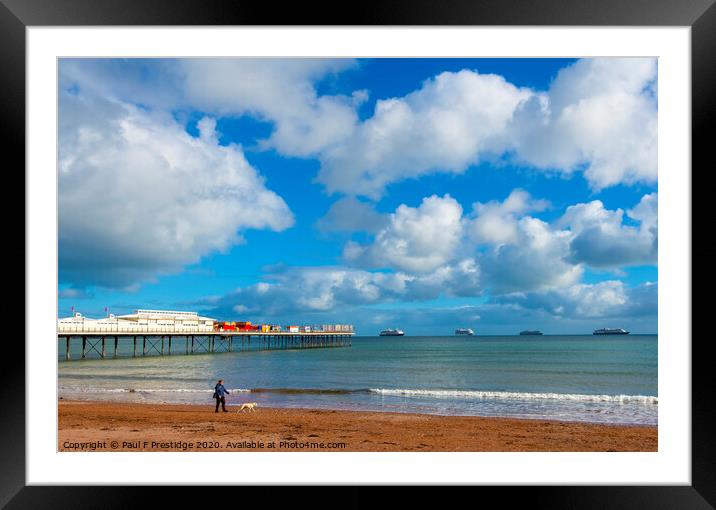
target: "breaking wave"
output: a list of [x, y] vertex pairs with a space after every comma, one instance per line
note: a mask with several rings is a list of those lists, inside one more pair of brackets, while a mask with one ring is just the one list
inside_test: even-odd
[[[213, 389], [194, 389], [184, 388], [164, 389], [132, 388], [87, 388], [65, 387], [60, 387], [60, 392], [66, 391], [68, 392], [91, 393], [213, 393]], [[251, 389], [244, 389], [238, 388], [236, 389], [228, 389], [229, 392], [235, 392], [239, 393], [244, 392], [251, 392]]]
[[[500, 391], [462, 390], [390, 389], [373, 388], [369, 389], [350, 389], [286, 388], [232, 388], [228, 392], [245, 393], [263, 393], [286, 394], [342, 395], [359, 393], [391, 396], [469, 399], [510, 400], [530, 401], [547, 400], [613, 403], [623, 404], [632, 403], [648, 405], [658, 405], [658, 397], [645, 395], [622, 395], [551, 393], [514, 392]], [[88, 393], [213, 393], [213, 389], [173, 388], [169, 389], [153, 388], [94, 388], [60, 387], [60, 391]]]
[[370, 389], [370, 392], [382, 395], [451, 398], [485, 399], [504, 400], [556, 400], [590, 402], [635, 403], [650, 405], [658, 405], [658, 397], [641, 395], [601, 395], [579, 394], [510, 392], [498, 391], [456, 390], [433, 390], [411, 389]]

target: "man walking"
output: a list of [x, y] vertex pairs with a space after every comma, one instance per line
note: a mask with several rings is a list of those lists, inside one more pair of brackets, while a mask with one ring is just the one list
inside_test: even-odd
[[230, 394], [230, 392], [225, 388], [223, 384], [223, 380], [219, 380], [215, 387], [214, 397], [216, 400], [216, 407], [215, 412], [218, 413], [219, 411], [219, 405], [221, 404], [223, 412], [228, 412], [225, 407], [225, 394]]

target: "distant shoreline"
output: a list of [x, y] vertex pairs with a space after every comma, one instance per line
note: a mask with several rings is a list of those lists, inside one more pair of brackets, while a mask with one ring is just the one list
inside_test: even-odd
[[[229, 405], [227, 413], [214, 413], [213, 405], [124, 403], [62, 400], [58, 402], [58, 451], [408, 451], [658, 451], [658, 428], [654, 426], [602, 424], [545, 420], [464, 416], [449, 416], [403, 413], [281, 408], [260, 408], [255, 412], [237, 413], [238, 405]], [[275, 448], [267, 447], [273, 441]]]

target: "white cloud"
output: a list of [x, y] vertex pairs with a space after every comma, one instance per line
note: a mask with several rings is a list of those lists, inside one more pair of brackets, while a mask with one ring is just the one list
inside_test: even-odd
[[484, 290], [482, 283], [482, 274], [480, 266], [474, 258], [468, 258], [436, 268], [432, 272], [411, 277], [407, 281], [407, 294], [409, 299], [421, 301], [435, 299], [441, 296], [460, 297], [473, 297], [480, 296]]
[[[450, 195], [426, 197], [417, 209], [402, 205], [390, 216], [388, 224], [376, 233], [372, 243], [362, 244], [350, 241], [346, 244], [343, 254], [346, 261], [358, 267], [390, 269], [412, 275], [411, 286], [416, 295], [436, 297], [442, 291], [454, 295], [478, 295], [486, 288], [496, 295], [515, 292], [526, 292], [570, 287], [578, 282], [586, 266], [615, 269], [627, 265], [656, 263], [657, 249], [657, 193], [644, 196], [637, 205], [626, 213], [632, 221], [641, 223], [638, 227], [624, 224], [624, 211], [606, 210], [600, 200], [568, 207], [564, 215], [552, 224], [530, 216], [527, 212], [544, 210], [549, 204], [545, 201], [532, 198], [526, 191], [516, 189], [503, 202], [475, 203], [472, 214], [463, 218], [461, 206]], [[454, 272], [466, 260], [475, 266], [475, 272]], [[460, 274], [459, 278], [445, 278], [446, 274]]]
[[183, 95], [182, 86], [176, 75], [177, 59], [148, 59], [134, 58], [124, 59], [102, 58], [62, 58], [59, 62], [59, 89], [64, 90], [74, 90], [85, 96], [103, 97], [107, 99], [169, 110], [181, 104]]
[[547, 92], [516, 87], [501, 77], [465, 70], [455, 73], [445, 72], [425, 82], [421, 88], [403, 97], [377, 101], [373, 116], [358, 125], [354, 134], [320, 154], [322, 165], [318, 178], [329, 191], [380, 197], [387, 184], [433, 172], [461, 173], [468, 167], [491, 157], [507, 155], [523, 163], [545, 170], [569, 174], [581, 170], [593, 188], [599, 189], [621, 183], [657, 182], [657, 109], [654, 91], [656, 80], [656, 59], [606, 58], [581, 60], [560, 71]]
[[263, 144], [264, 148], [274, 148], [287, 155], [306, 157], [314, 155], [351, 135], [357, 120], [356, 107], [367, 98], [367, 92], [361, 89], [348, 96], [318, 95], [315, 88], [317, 82], [356, 65], [354, 59], [189, 58], [182, 59], [62, 59], [60, 67], [60, 80], [62, 89], [78, 88], [83, 94], [91, 94], [128, 103], [139, 104], [168, 111], [197, 110], [219, 117], [239, 117], [245, 115], [273, 123], [274, 131]]
[[559, 72], [548, 92], [535, 94], [518, 108], [508, 135], [519, 160], [540, 168], [557, 170], [568, 173], [584, 168], [585, 177], [595, 189], [599, 189], [621, 183], [657, 182], [657, 105], [653, 89], [657, 76], [657, 63], [655, 59], [627, 58], [582, 59]]
[[[347, 243], [345, 251], [346, 260], [390, 271], [378, 271], [341, 267], [280, 268], [264, 281], [210, 302], [214, 313], [231, 315], [232, 311], [259, 317], [300, 316], [308, 320], [349, 320], [365, 328], [409, 323], [417, 330], [448, 322], [458, 325], [485, 325], [497, 332], [512, 333], [524, 328], [547, 327], [553, 332], [570, 332], [614, 325], [603, 320], [614, 319], [619, 327], [634, 325], [645, 333], [654, 331], [657, 308], [657, 284], [648, 283], [629, 288], [623, 281], [613, 280], [592, 284], [579, 283], [587, 262], [574, 259], [573, 243], [584, 233], [596, 228], [619, 236], [646, 235], [657, 230], [657, 194], [646, 195], [626, 214], [638, 227], [624, 225], [623, 210], [609, 211], [599, 201], [571, 206], [560, 219], [550, 224], [526, 214], [544, 209], [548, 203], [533, 198], [523, 190], [515, 190], [502, 202], [475, 204], [473, 214], [463, 218], [460, 205], [448, 195], [426, 197], [418, 208], [400, 205], [370, 244]], [[376, 309], [379, 305], [395, 301], [425, 303], [442, 298], [483, 298], [489, 291], [490, 301], [475, 306], [431, 309], [416, 308]], [[484, 225], [477, 228], [479, 240], [475, 239], [473, 222], [482, 215], [508, 225], [509, 236], [502, 238]]]
[[[316, 83], [355, 64], [352, 60], [192, 59], [160, 61], [159, 65], [68, 61], [59, 66], [62, 89], [60, 138], [61, 278], [71, 284], [129, 285], [178, 268], [241, 241], [240, 231], [247, 228], [285, 229], [294, 221], [284, 201], [266, 188], [259, 174], [247, 163], [239, 146], [219, 146], [212, 117], [199, 121], [200, 137], [192, 138], [172, 116], [155, 109], [193, 108], [221, 116], [248, 115], [274, 123], [274, 131], [262, 146], [287, 155], [319, 158], [322, 164], [318, 179], [329, 190], [350, 195], [336, 202], [317, 226], [324, 231], [359, 230], [374, 234], [373, 243], [348, 243], [343, 257], [356, 266], [392, 269], [403, 287], [390, 292], [422, 300], [439, 294], [477, 295], [487, 287], [496, 293], [564, 288], [575, 285], [585, 264], [606, 267], [655, 262], [657, 243], [657, 195], [647, 195], [629, 212], [606, 210], [600, 201], [572, 206], [554, 226], [527, 215], [548, 205], [517, 189], [503, 202], [476, 203], [465, 218], [461, 207], [450, 195], [426, 197], [419, 207], [400, 206], [392, 215], [381, 215], [354, 195], [379, 197], [387, 184], [433, 172], [461, 172], [471, 165], [490, 157], [513, 158], [545, 170], [566, 173], [582, 171], [595, 189], [617, 183], [652, 182], [656, 180], [656, 61], [652, 59], [585, 59], [561, 71], [547, 92], [518, 88], [501, 77], [467, 70], [435, 76], [406, 97], [378, 100], [372, 117], [359, 123], [355, 107], [368, 98], [366, 90], [343, 96], [319, 96]], [[368, 271], [330, 279], [330, 293], [314, 292], [305, 305], [316, 309], [338, 303], [341, 284], [367, 299], [376, 284], [378, 300], [391, 296], [384, 278], [379, 286]], [[277, 292], [273, 283], [255, 287], [256, 294]], [[113, 100], [91, 99], [101, 91]]]
[[389, 300], [403, 294], [406, 287], [406, 275], [400, 274], [370, 273], [366, 271], [337, 267], [292, 267], [286, 271], [269, 275], [270, 282], [261, 282], [245, 288], [240, 288], [216, 301], [210, 303], [219, 312], [229, 310], [266, 315], [288, 313], [299, 311], [316, 312], [325, 312], [344, 305], [369, 304]]
[[441, 197], [434, 195], [423, 199], [421, 204], [417, 209], [401, 204], [390, 217], [388, 224], [376, 234], [374, 242], [367, 246], [349, 243], [344, 251], [344, 257], [349, 261], [359, 265], [370, 267], [388, 267], [413, 273], [422, 273], [432, 271], [450, 261], [459, 245], [462, 234], [462, 208], [458, 202], [448, 195]]
[[248, 228], [282, 230], [293, 225], [293, 217], [284, 201], [265, 187], [263, 179], [247, 161], [238, 145], [222, 146], [217, 143], [214, 119], [205, 118], [199, 123], [200, 137], [191, 137], [170, 115], [150, 112], [125, 103], [63, 93], [60, 106], [59, 203], [59, 260], [61, 281], [79, 285], [126, 286], [152, 278], [158, 273], [175, 271], [212, 252], [225, 250], [242, 240], [238, 231]]
[[566, 288], [541, 292], [511, 294], [498, 298], [497, 302], [501, 304], [513, 304], [528, 309], [539, 309], [557, 317], [580, 318], [606, 318], [635, 317], [651, 315], [657, 315], [658, 287], [656, 283], [646, 283], [630, 288], [625, 285], [623, 281], [611, 280], [592, 284], [577, 284]]
[[658, 194], [655, 192], [644, 196], [643, 196], [638, 204], [633, 208], [626, 212], [628, 216], [641, 223], [641, 228], [648, 230], [656, 229], [658, 221]]
[[580, 316], [591, 317], [607, 315], [611, 311], [619, 308], [625, 305], [627, 301], [627, 297], [625, 293], [624, 283], [620, 281], [607, 281], [591, 285], [581, 284], [566, 289], [561, 292], [563, 299], [568, 301], [574, 304], [576, 314]]
[[379, 198], [388, 184], [434, 172], [463, 173], [469, 166], [494, 158], [511, 159], [544, 171], [563, 173], [582, 172], [595, 190], [618, 184], [655, 183], [657, 176], [657, 149], [656, 59], [647, 58], [610, 58], [582, 59], [560, 71], [546, 92], [516, 86], [500, 76], [465, 69], [458, 72], [445, 72], [425, 81], [420, 88], [405, 96], [377, 100], [372, 117], [360, 122], [356, 108], [369, 97], [366, 90], [358, 90], [346, 95], [320, 95], [316, 84], [357, 64], [353, 59], [238, 59], [163, 59], [149, 65], [146, 60], [63, 60], [60, 69], [61, 84], [66, 88], [79, 85], [81, 90], [100, 92], [107, 97], [169, 110], [195, 109], [217, 116], [250, 116], [273, 124], [273, 132], [259, 147], [272, 148], [284, 155], [320, 159], [321, 167], [317, 179], [330, 192]]
[[339, 191], [349, 194], [359, 194], [376, 198], [381, 195], [385, 184], [438, 171], [461, 173], [483, 153], [501, 149], [494, 145], [506, 127], [518, 104], [530, 97], [530, 91], [516, 87], [496, 75], [483, 75], [472, 71], [464, 70], [456, 73], [444, 72], [425, 82], [422, 88], [404, 97], [377, 101], [373, 116], [358, 126], [353, 134], [338, 145], [321, 153], [322, 166], [318, 179], [331, 192]]
[[441, 296], [477, 296], [481, 294], [479, 269], [474, 260], [466, 259], [453, 264], [441, 267], [430, 273], [415, 275], [399, 272], [375, 272], [352, 268], [327, 266], [282, 268], [265, 276], [264, 281], [238, 289], [224, 296], [207, 298], [200, 304], [211, 307], [215, 314], [228, 316], [235, 312], [266, 317], [297, 313], [328, 313], [347, 308], [397, 301], [405, 302], [433, 300]]
[[[548, 334], [589, 332], [599, 327], [625, 327], [633, 331], [653, 333], [656, 329], [658, 289], [656, 283], [648, 283], [629, 288], [619, 281], [608, 281], [590, 285], [580, 284], [563, 289], [498, 296], [488, 302], [446, 307], [434, 303], [405, 307], [380, 307], [380, 304], [397, 299], [404, 302], [412, 290], [398, 278], [374, 277], [369, 273], [341, 268], [294, 268], [285, 275], [274, 275], [275, 282], [267, 295], [256, 291], [256, 286], [240, 289], [217, 300], [207, 300], [204, 304], [213, 307], [205, 312], [212, 316], [286, 323], [293, 321], [305, 323], [343, 322], [356, 324], [358, 334], [371, 335], [386, 327], [403, 327], [410, 334], [451, 334], [456, 327], [473, 327], [478, 334], [515, 334], [520, 330], [538, 328]], [[299, 300], [303, 288], [311, 288], [311, 298]], [[388, 290], [390, 279], [396, 285], [394, 290]], [[428, 302], [431, 296], [414, 300]]]
[[492, 244], [513, 243], [518, 241], [519, 236], [517, 219], [530, 211], [541, 211], [548, 207], [549, 203], [543, 200], [534, 200], [525, 190], [514, 189], [504, 202], [492, 201], [485, 204], [477, 202], [473, 206], [473, 213], [475, 217], [469, 222], [468, 229], [470, 234], [475, 242]]
[[486, 252], [479, 260], [485, 279], [485, 285], [489, 287], [493, 294], [497, 294], [564, 287], [576, 283], [582, 275], [583, 269], [581, 265], [575, 265], [566, 260], [569, 253], [570, 234], [566, 231], [554, 230], [547, 223], [535, 218], [527, 216], [516, 222], [516, 237], [511, 244], [500, 244]]
[[237, 116], [248, 114], [274, 123], [275, 129], [265, 146], [274, 148], [287, 155], [307, 157], [315, 154], [350, 136], [357, 121], [355, 106], [367, 98], [363, 90], [351, 96], [318, 96], [314, 83], [327, 76], [353, 66], [355, 62], [350, 59], [243, 59], [183, 59], [178, 62], [186, 102], [195, 107], [218, 115]]
[[570, 244], [571, 260], [578, 262], [583, 262], [595, 267], [616, 267], [640, 264], [654, 264], [657, 258], [658, 238], [657, 218], [658, 198], [656, 192], [644, 196], [634, 208], [627, 212], [627, 216], [640, 223], [639, 227], [624, 225], [624, 213], [623, 209], [607, 210], [600, 200], [569, 206], [558, 224], [569, 227], [574, 236]]

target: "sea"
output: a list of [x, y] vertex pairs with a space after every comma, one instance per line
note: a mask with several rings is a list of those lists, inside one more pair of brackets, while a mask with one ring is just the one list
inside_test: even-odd
[[566, 335], [520, 336], [443, 336], [353, 337], [351, 347], [280, 350], [261, 350], [257, 344], [250, 351], [213, 354], [184, 354], [184, 340], [176, 341], [173, 355], [132, 357], [132, 345], [121, 344], [116, 359], [99, 359], [95, 351], [81, 360], [77, 338], [71, 347], [73, 360], [65, 361], [65, 341], [58, 341], [58, 397], [70, 399], [157, 403], [189, 403], [213, 406], [212, 389], [219, 378], [231, 393], [227, 398], [227, 407], [249, 401], [268, 407], [355, 410], [446, 415], [491, 416], [617, 424], [658, 425], [657, 335], [631, 335], [621, 336]]

